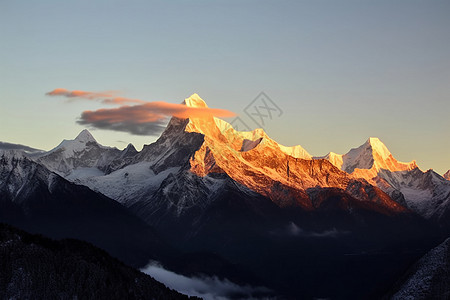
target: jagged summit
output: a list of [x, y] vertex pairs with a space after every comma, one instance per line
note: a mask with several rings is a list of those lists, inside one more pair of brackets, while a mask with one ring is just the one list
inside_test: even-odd
[[330, 153], [323, 157], [317, 157], [316, 160], [321, 158], [327, 160], [340, 169], [350, 174], [355, 179], [363, 178], [371, 184], [379, 188], [388, 194], [397, 202], [426, 218], [443, 218], [449, 202], [450, 188], [450, 181], [444, 180], [445, 176], [450, 177], [450, 171], [445, 174], [443, 178], [431, 170], [424, 172], [419, 168], [414, 160], [408, 163], [405, 163], [397, 161], [382, 141], [374, 137], [370, 137], [364, 144], [359, 147], [351, 149], [348, 153], [341, 155], [330, 152]]
[[417, 168], [416, 162], [414, 161], [407, 163], [400, 162], [396, 160], [383, 142], [378, 137], [370, 137], [365, 143], [358, 147], [352, 149], [346, 154], [342, 155], [331, 152], [322, 157], [317, 157], [317, 159], [326, 159], [342, 170], [352, 174], [357, 177], [361, 177], [369, 180], [377, 176], [378, 172], [381, 170], [387, 170], [391, 172], [404, 171], [408, 171]]
[[[391, 171], [404, 171], [413, 169], [417, 167], [416, 162], [412, 161], [408, 163], [403, 163], [396, 160], [386, 146], [379, 138], [371, 137], [364, 144], [357, 148], [352, 149], [346, 154], [342, 156], [343, 162], [341, 169], [349, 173], [353, 173], [354, 172], [359, 173], [363, 172], [367, 173], [367, 171], [359, 171], [362, 170], [372, 170], [369, 175], [374, 175], [375, 178], [377, 172], [381, 169], [385, 169]], [[362, 176], [366, 178], [368, 176]]]
[[367, 140], [366, 144], [369, 144], [374, 152], [375, 152], [383, 159], [387, 159], [391, 154], [387, 147], [385, 145], [379, 138], [375, 137], [371, 137]]
[[90, 132], [86, 129], [85, 129], [81, 131], [74, 140], [76, 141], [83, 142], [97, 142]]
[[137, 151], [133, 144], [131, 143], [130, 142], [124, 150], [129, 151], [137, 152]]
[[79, 152], [85, 150], [88, 145], [95, 145], [99, 147], [104, 147], [99, 144], [88, 130], [84, 129], [79, 133], [75, 139], [71, 140], [64, 140], [56, 147], [47, 153], [52, 153], [58, 151], [63, 151], [66, 157], [72, 156], [75, 152]]
[[[194, 132], [203, 134], [209, 139], [215, 140], [229, 145], [229, 146], [237, 151], [242, 151], [246, 152], [258, 147], [267, 147], [273, 149], [277, 149], [286, 154], [296, 158], [307, 159], [311, 159], [312, 157], [304, 148], [299, 145], [289, 147], [279, 144], [268, 136], [266, 132], [261, 128], [254, 129], [253, 131], [238, 131], [233, 128], [231, 124], [221, 119], [214, 117], [203, 117], [201, 118], [190, 118], [188, 123], [184, 129], [188, 132]], [[185, 99], [183, 103], [189, 107], [206, 108], [208, 107], [205, 101], [197, 94], [194, 94]], [[174, 125], [181, 121], [173, 117], [169, 124]]]
[[122, 159], [126, 157], [131, 157], [137, 154], [138, 152], [132, 143], [129, 143], [127, 146], [122, 152], [120, 156], [121, 160]]
[[[180, 161], [180, 157], [189, 161], [190, 171], [202, 179], [212, 173], [224, 173], [236, 182], [245, 186], [251, 190], [268, 197], [275, 203], [281, 206], [297, 205], [310, 209], [314, 209], [311, 200], [305, 191], [312, 188], [325, 187], [347, 189], [353, 182], [351, 176], [339, 170], [327, 161], [314, 161], [309, 153], [300, 146], [287, 147], [279, 144], [268, 136], [266, 132], [260, 128], [250, 131], [237, 131], [226, 121], [211, 116], [199, 117], [191, 117], [187, 119], [172, 118], [168, 126], [156, 143], [142, 151], [138, 156], [148, 161], [156, 158], [157, 162], [152, 168], [156, 173], [169, 167], [177, 166], [175, 158]], [[354, 194], [354, 198], [367, 200], [379, 197], [377, 201], [395, 210], [401, 210], [400, 206], [376, 190], [370, 195]], [[186, 105], [197, 107], [207, 107], [205, 102], [196, 94], [184, 100]], [[181, 147], [185, 150], [179, 153], [173, 150]]]
[[341, 169], [342, 169], [343, 161], [343, 155], [332, 152], [329, 152], [327, 155], [318, 157], [314, 157], [314, 159], [325, 159], [329, 161], [338, 168]]
[[99, 144], [88, 130], [84, 128], [74, 140], [64, 140], [56, 147], [51, 150], [40, 155], [38, 161], [43, 164], [52, 171], [64, 176], [68, 175], [77, 168], [85, 168], [96, 167], [103, 170], [108, 163], [120, 155], [121, 151], [116, 148], [107, 147]]
[[[217, 144], [226, 144], [235, 150], [245, 152], [250, 151], [257, 147], [261, 147], [276, 149], [286, 154], [295, 158], [308, 159], [312, 159], [312, 157], [304, 148], [299, 145], [289, 147], [279, 144], [268, 136], [266, 132], [261, 128], [254, 129], [253, 131], [238, 131], [233, 128], [231, 124], [221, 119], [210, 116], [212, 117], [190, 118], [184, 129], [187, 132], [202, 133], [208, 140], [220, 142]], [[201, 108], [207, 108], [208, 106], [204, 100], [197, 94], [194, 94], [184, 100], [182, 103], [190, 107]], [[171, 127], [175, 127], [184, 122], [178, 118], [172, 118], [166, 131]], [[173, 132], [173, 130], [168, 131]]]
[[183, 103], [184, 104], [187, 106], [191, 107], [206, 108], [208, 107], [205, 101], [196, 93], [194, 93], [194, 94], [184, 100]]

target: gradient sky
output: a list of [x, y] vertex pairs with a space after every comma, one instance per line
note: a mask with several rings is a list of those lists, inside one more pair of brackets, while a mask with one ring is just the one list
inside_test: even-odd
[[[262, 90], [284, 111], [282, 115], [266, 124], [265, 129], [272, 138], [285, 145], [301, 144], [311, 155], [324, 155], [328, 152], [346, 153], [350, 148], [359, 146], [371, 136], [379, 137], [400, 161], [416, 159], [422, 170], [432, 168], [441, 174], [450, 168], [450, 1], [319, 1], [159, 1], [30, 1], [0, 0], [0, 140], [49, 150], [65, 139], [73, 139], [84, 127], [76, 123], [82, 111], [106, 107], [99, 103], [76, 101], [69, 103], [62, 98], [44, 96], [55, 88], [77, 89], [89, 91], [120, 91], [124, 96], [153, 101], [179, 102], [197, 92], [211, 107], [233, 110], [252, 128], [257, 127], [242, 111]], [[139, 148], [155, 140], [157, 136], [136, 136], [125, 133], [103, 130], [91, 130], [99, 143], [124, 148], [129, 141]]]

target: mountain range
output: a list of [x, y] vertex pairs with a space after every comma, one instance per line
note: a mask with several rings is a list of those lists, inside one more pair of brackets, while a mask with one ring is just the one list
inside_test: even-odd
[[[331, 152], [323, 157], [312, 157], [302, 146], [285, 147], [272, 140], [261, 128], [250, 132], [240, 132], [233, 129], [231, 125], [220, 119], [211, 117], [199, 119], [183, 119], [172, 118], [167, 128], [156, 142], [145, 146], [140, 153], [130, 144], [124, 151], [100, 145], [87, 130], [83, 130], [74, 140], [65, 140], [55, 148], [38, 156], [37, 161], [70, 181], [86, 185], [128, 206], [153, 193], [172, 175], [185, 173], [188, 177], [193, 175], [211, 190], [219, 186], [222, 180], [210, 179], [222, 173], [234, 182], [266, 197], [279, 206], [298, 206], [306, 210], [317, 209], [321, 201], [315, 201], [315, 190], [335, 188], [342, 191], [358, 200], [375, 203], [381, 209], [397, 212], [407, 209], [414, 211], [426, 218], [441, 218], [449, 208], [450, 184], [446, 179], [450, 173], [441, 176], [432, 170], [422, 171], [415, 162], [406, 163], [398, 162], [378, 138], [370, 138], [362, 145], [342, 155]], [[208, 105], [195, 94], [183, 102], [188, 106], [202, 108]], [[185, 198], [187, 205], [176, 204], [179, 214], [194, 200]]]
[[[168, 268], [190, 275], [210, 273], [233, 280], [237, 283], [263, 285], [276, 294], [289, 298], [301, 295], [307, 298], [323, 297], [344, 298], [378, 297], [388, 291], [400, 274], [425, 253], [450, 235], [450, 170], [443, 177], [432, 170], [422, 171], [415, 162], [405, 163], [397, 161], [381, 141], [371, 137], [362, 145], [342, 155], [331, 152], [322, 157], [313, 157], [301, 146], [288, 147], [278, 144], [261, 129], [245, 132], [238, 131], [225, 121], [212, 117], [182, 119], [173, 117], [158, 140], [138, 151], [130, 144], [123, 150], [100, 145], [88, 131], [84, 129], [74, 140], [65, 140], [51, 151], [22, 151], [20, 147], [0, 150], [0, 192], [2, 208], [0, 220], [30, 231], [41, 233], [57, 238], [71, 237], [89, 241], [131, 265], [142, 268], [149, 260], [160, 260]], [[206, 108], [206, 103], [195, 94], [183, 101], [187, 107]], [[213, 265], [220, 265], [223, 269], [199, 267], [201, 259], [214, 253]], [[191, 257], [193, 263], [178, 263], [183, 255]]]

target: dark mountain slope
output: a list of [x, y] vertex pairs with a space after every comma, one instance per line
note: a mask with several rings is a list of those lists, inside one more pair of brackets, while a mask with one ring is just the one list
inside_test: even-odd
[[430, 251], [414, 264], [394, 286], [385, 298], [394, 299], [443, 299], [450, 299], [450, 237], [442, 243]]
[[98, 193], [92, 191], [88, 188], [71, 183], [39, 164], [19, 154], [10, 152], [0, 154], [0, 221], [5, 222], [32, 232], [44, 234], [54, 238], [76, 238], [90, 242], [106, 250], [114, 256], [133, 266], [144, 266], [150, 258], [159, 259], [171, 251], [153, 231], [150, 227], [118, 203]]
[[[151, 224], [155, 228], [184, 249], [194, 252], [214, 253], [258, 276], [267, 287], [289, 297], [300, 298], [329, 297], [336, 299], [348, 299], [362, 297], [375, 298], [383, 294], [392, 282], [414, 261], [424, 254], [434, 242], [432, 234], [434, 227], [419, 217], [409, 213], [392, 214], [380, 203], [358, 201], [340, 189], [316, 189], [307, 191], [316, 207], [315, 211], [305, 211], [300, 208], [281, 208], [267, 198], [233, 181], [225, 174], [209, 174], [201, 179], [193, 174], [181, 172], [166, 179], [150, 201], [138, 202], [130, 208]], [[188, 201], [195, 198], [195, 202]]]
[[123, 264], [110, 256], [106, 252], [95, 247], [88, 243], [75, 240], [66, 240], [56, 241], [37, 235], [33, 235], [4, 224], [0, 224], [0, 299], [7, 299], [144, 299], [188, 299], [190, 298], [171, 290], [151, 277]]

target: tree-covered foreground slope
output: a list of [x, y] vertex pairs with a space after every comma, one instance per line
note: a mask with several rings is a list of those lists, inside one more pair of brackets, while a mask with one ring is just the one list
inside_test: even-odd
[[188, 299], [190, 298], [169, 289], [151, 277], [137, 270], [125, 265], [105, 252], [88, 243], [70, 239], [55, 241], [39, 235], [33, 235], [4, 224], [0, 224], [0, 299], [7, 299]]

